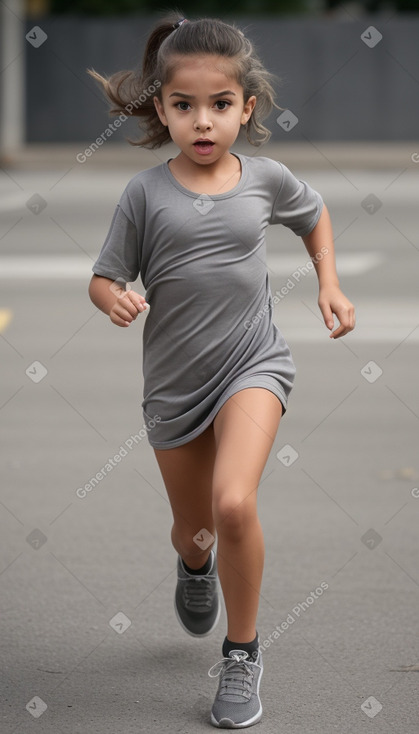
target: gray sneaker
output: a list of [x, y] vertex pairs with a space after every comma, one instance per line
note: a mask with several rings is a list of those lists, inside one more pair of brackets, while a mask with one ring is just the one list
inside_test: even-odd
[[254, 660], [250, 659], [247, 653], [242, 650], [234, 650], [229, 653], [229, 658], [224, 658], [213, 666], [208, 673], [211, 678], [220, 675], [219, 685], [211, 713], [211, 723], [215, 726], [221, 728], [245, 728], [255, 724], [262, 718], [262, 706], [259, 694], [260, 681], [262, 676], [263, 670], [262, 656], [260, 650]]
[[185, 570], [182, 559], [178, 556], [178, 578], [175, 596], [175, 611], [179, 622], [185, 631], [194, 637], [202, 637], [210, 634], [218, 623], [221, 611], [221, 605], [218, 590], [218, 583], [216, 557], [214, 551], [211, 550], [212, 564], [210, 571], [205, 575], [192, 575]]

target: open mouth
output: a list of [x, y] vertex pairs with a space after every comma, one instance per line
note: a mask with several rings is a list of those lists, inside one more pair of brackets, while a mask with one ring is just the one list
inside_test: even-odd
[[211, 152], [213, 150], [214, 144], [212, 141], [208, 140], [199, 140], [194, 143], [195, 150], [199, 153], [203, 154], [207, 154]]

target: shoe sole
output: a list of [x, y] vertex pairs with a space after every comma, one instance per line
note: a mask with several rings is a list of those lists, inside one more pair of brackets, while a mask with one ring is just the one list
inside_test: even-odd
[[246, 728], [252, 726], [256, 724], [261, 720], [262, 716], [262, 705], [257, 714], [253, 717], [245, 722], [241, 723], [235, 723], [229, 719], [221, 719], [219, 723], [211, 713], [211, 721], [212, 725], [218, 728], [231, 729], [235, 729]]
[[201, 638], [205, 637], [209, 635], [213, 632], [219, 621], [221, 613], [221, 602], [218, 589], [218, 605], [217, 614], [214, 622], [210, 629], [203, 633], [195, 633], [191, 631], [187, 628], [182, 620], [179, 615], [176, 603], [176, 598], [174, 601], [174, 607], [176, 616], [179, 623], [186, 633], [193, 637], [197, 638]]
[[260, 707], [257, 713], [252, 717], [245, 722], [237, 723], [233, 722], [231, 719], [223, 718], [218, 722], [211, 712], [211, 721], [212, 725], [218, 728], [226, 728], [237, 729], [244, 728], [252, 726], [256, 724], [261, 720], [263, 711], [262, 704], [259, 696], [260, 684], [263, 673], [263, 664], [262, 662], [261, 670], [258, 681], [257, 690], [257, 695], [259, 699]]

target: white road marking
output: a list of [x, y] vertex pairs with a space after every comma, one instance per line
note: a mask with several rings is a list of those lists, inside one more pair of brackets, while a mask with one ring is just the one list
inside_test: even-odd
[[[414, 343], [419, 344], [419, 328], [412, 332], [413, 326], [407, 324], [389, 327], [383, 323], [379, 325], [375, 324], [373, 329], [367, 325], [357, 326], [355, 330], [344, 337], [344, 341], [349, 347], [353, 343], [360, 342], [371, 343], [389, 343], [395, 346], [399, 345], [402, 341], [406, 345]], [[293, 343], [325, 343], [334, 341], [329, 338], [329, 330], [324, 326], [319, 329], [314, 329], [309, 327], [288, 325], [285, 321], [283, 325], [276, 319], [275, 322], [283, 334], [287, 342], [291, 348]], [[341, 338], [335, 341], [342, 341]]]
[[[417, 301], [408, 298], [402, 299], [374, 299], [357, 302], [357, 328], [345, 338], [349, 346], [352, 342], [387, 343], [396, 345], [404, 340], [406, 345], [419, 342], [419, 314]], [[51, 256], [27, 257], [23, 256], [0, 257], [0, 280], [9, 282], [13, 286], [16, 281], [48, 281], [52, 280], [69, 281], [84, 280], [87, 284], [92, 272], [93, 259], [70, 256]], [[321, 315], [313, 301], [312, 314], [296, 296], [296, 290], [292, 289], [293, 296], [288, 299], [288, 294], [283, 295], [276, 304], [274, 310], [274, 321], [291, 345], [298, 342], [313, 343], [330, 341], [329, 332], [322, 322]], [[379, 254], [372, 252], [339, 255], [340, 264], [339, 273], [355, 276], [379, 266], [383, 259]], [[288, 253], [269, 258], [270, 263], [278, 263], [278, 270], [281, 275], [281, 281], [285, 284], [295, 271], [306, 262], [296, 255]], [[279, 287], [277, 282], [272, 289], [273, 294]]]
[[[356, 276], [370, 271], [382, 264], [384, 258], [381, 253], [371, 251], [369, 252], [345, 253], [337, 253], [336, 258], [339, 275], [343, 277]], [[314, 273], [314, 267], [303, 267], [310, 263], [305, 253], [299, 248], [295, 255], [291, 254], [272, 253], [268, 254], [268, 265], [271, 270], [269, 276], [277, 275], [286, 278], [298, 271], [300, 280], [308, 274]]]
[[[0, 279], [22, 279], [37, 280], [60, 279], [84, 279], [90, 277], [94, 259], [70, 256], [29, 256], [23, 255], [18, 257], [14, 256], [6, 256], [0, 257]], [[308, 258], [301, 251], [294, 255], [289, 253], [268, 255], [268, 263], [270, 270], [270, 277], [280, 277], [285, 281], [298, 271], [300, 280], [314, 272], [313, 268], [307, 268]], [[379, 266], [383, 261], [383, 256], [374, 252], [363, 252], [361, 253], [343, 253], [337, 255], [339, 274], [346, 277], [359, 275], [367, 272]]]
[[27, 200], [29, 199], [29, 195], [24, 192], [19, 192], [15, 194], [10, 194], [6, 196], [2, 196], [0, 203], [0, 212], [5, 213], [12, 213], [20, 210], [23, 211]]
[[54, 257], [41, 256], [37, 257], [23, 255], [19, 257], [12, 256], [0, 258], [0, 279], [24, 280], [77, 279], [85, 279], [92, 275], [92, 267], [94, 260], [92, 259], [68, 256]]
[[[417, 302], [410, 298], [403, 299], [399, 298], [388, 300], [365, 298], [356, 302], [356, 328], [344, 338], [349, 347], [352, 342], [391, 343], [396, 346], [402, 342], [409, 344], [419, 342], [419, 310]], [[333, 342], [329, 337], [330, 332], [324, 324], [320, 310], [314, 302], [307, 305], [295, 298], [291, 301], [286, 297], [274, 306], [274, 321], [290, 345], [294, 342]]]

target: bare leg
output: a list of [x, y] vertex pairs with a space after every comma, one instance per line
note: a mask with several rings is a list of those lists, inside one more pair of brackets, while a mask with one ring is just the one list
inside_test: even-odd
[[192, 539], [203, 527], [214, 536], [215, 530], [212, 515], [212, 479], [215, 456], [215, 443], [212, 425], [194, 440], [177, 448], [164, 450], [154, 450], [167, 491], [173, 514], [172, 542], [175, 549], [188, 566], [193, 569], [201, 568], [208, 558], [212, 545], [203, 551]]
[[235, 642], [251, 642], [256, 636], [256, 620], [263, 569], [264, 555], [264, 541], [257, 513], [257, 489], [277, 431], [282, 412], [282, 405], [274, 393], [262, 388], [247, 388], [237, 393], [225, 403], [214, 420], [214, 433], [216, 444], [216, 456], [213, 477], [213, 515], [218, 536], [218, 570], [227, 611], [228, 623], [227, 637]]
[[263, 536], [257, 513], [257, 489], [277, 431], [283, 407], [274, 394], [264, 388], [247, 388], [233, 395], [219, 411], [212, 425], [196, 439], [178, 448], [154, 451], [163, 477], [174, 517], [172, 540], [175, 549], [190, 568], [201, 568], [208, 558], [211, 546], [204, 551], [194, 542], [193, 538], [203, 527], [214, 535], [216, 527], [218, 536], [218, 570], [227, 611], [229, 639], [236, 642], [248, 642], [254, 639], [264, 556]]

